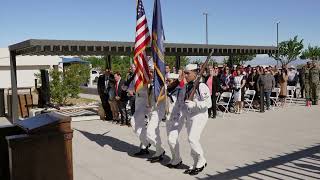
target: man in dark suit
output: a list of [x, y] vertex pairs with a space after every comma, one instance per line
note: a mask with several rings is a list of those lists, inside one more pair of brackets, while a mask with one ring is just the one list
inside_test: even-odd
[[122, 126], [127, 125], [129, 126], [129, 124], [126, 107], [128, 100], [127, 92], [128, 91], [124, 90], [125, 81], [121, 79], [121, 74], [118, 72], [116, 72], [114, 76], [115, 78], [115, 85], [116, 99], [118, 106], [119, 111], [121, 116], [121, 124]]
[[104, 74], [103, 74], [99, 76], [97, 85], [98, 93], [100, 97], [104, 111], [105, 111], [105, 119], [108, 120], [112, 120], [113, 118], [111, 110], [110, 105], [108, 102], [109, 96], [109, 91], [111, 82], [114, 82], [114, 77], [109, 68], [106, 68]]

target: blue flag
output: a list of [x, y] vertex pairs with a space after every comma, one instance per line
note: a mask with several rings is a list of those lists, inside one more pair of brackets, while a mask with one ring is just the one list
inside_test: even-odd
[[160, 0], [155, 0], [154, 3], [153, 19], [152, 26], [152, 46], [151, 44], [154, 67], [154, 94], [155, 100], [157, 104], [162, 101], [165, 100], [166, 95], [165, 90], [165, 70], [164, 49], [164, 38], [165, 40], [164, 33], [162, 19], [161, 7]]

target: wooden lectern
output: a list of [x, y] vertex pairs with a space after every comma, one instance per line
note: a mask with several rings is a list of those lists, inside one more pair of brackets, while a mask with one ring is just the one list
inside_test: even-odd
[[21, 121], [12, 126], [0, 127], [0, 179], [3, 180], [73, 180], [72, 150], [72, 142], [73, 132], [71, 129], [71, 118], [56, 114], [57, 113], [47, 113]]

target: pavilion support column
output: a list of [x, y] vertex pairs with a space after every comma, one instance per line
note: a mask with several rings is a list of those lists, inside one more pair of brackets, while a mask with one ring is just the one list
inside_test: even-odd
[[232, 70], [234, 63], [234, 58], [232, 54], [230, 57], [229, 55], [228, 64], [229, 68], [231, 68]]
[[111, 64], [112, 65], [111, 55], [107, 55], [105, 60], [106, 60], [105, 64], [106, 62], [106, 68], [107, 68], [111, 70], [112, 68]]
[[12, 91], [11, 100], [11, 120], [13, 124], [17, 122], [18, 118], [18, 102], [17, 85], [17, 80], [16, 63], [16, 52], [14, 51], [10, 51], [10, 62], [11, 80], [11, 87]]
[[176, 65], [175, 63], [176, 68], [176, 72], [173, 73], [178, 73], [178, 72], [180, 68], [181, 63], [181, 59], [180, 56], [176, 56]]

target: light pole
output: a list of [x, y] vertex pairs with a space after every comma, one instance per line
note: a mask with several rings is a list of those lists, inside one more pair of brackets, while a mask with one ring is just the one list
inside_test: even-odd
[[206, 24], [206, 44], [208, 44], [208, 14], [209, 13], [205, 12], [202, 14], [205, 16]]
[[280, 21], [278, 21], [276, 22], [277, 26], [277, 49], [279, 45], [279, 27]]
[[278, 65], [279, 59], [278, 61], [279, 55], [279, 27], [280, 21], [277, 21], [276, 23], [277, 27], [276, 25], [277, 29], [277, 51], [278, 49], [277, 54], [277, 67]]

